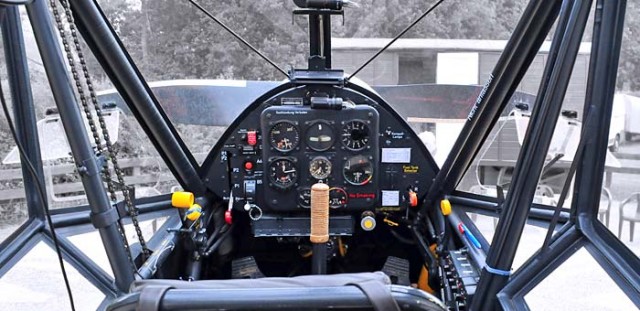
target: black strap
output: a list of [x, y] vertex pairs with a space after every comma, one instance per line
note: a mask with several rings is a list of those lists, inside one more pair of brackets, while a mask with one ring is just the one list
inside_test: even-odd
[[400, 311], [400, 308], [394, 299], [388, 286], [376, 280], [368, 280], [363, 282], [351, 283], [346, 285], [353, 285], [359, 288], [367, 297], [373, 306], [375, 311]]
[[140, 293], [138, 304], [135, 311], [159, 311], [164, 294], [173, 287], [165, 285], [149, 285], [144, 287]]

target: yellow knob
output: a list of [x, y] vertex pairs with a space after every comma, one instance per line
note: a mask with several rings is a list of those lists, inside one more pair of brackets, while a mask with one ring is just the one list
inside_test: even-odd
[[200, 205], [196, 204], [195, 204], [189, 208], [186, 213], [186, 218], [192, 221], [196, 221], [201, 215], [202, 213], [202, 209]]
[[361, 226], [363, 230], [368, 231], [372, 231], [376, 226], [376, 219], [371, 216], [366, 216], [362, 218], [361, 222]]
[[446, 199], [443, 199], [440, 204], [441, 211], [444, 216], [448, 216], [451, 212], [452, 208], [450, 201]]
[[195, 200], [194, 195], [193, 193], [189, 192], [174, 192], [172, 195], [172, 206], [176, 207], [177, 208], [189, 208], [194, 205]]

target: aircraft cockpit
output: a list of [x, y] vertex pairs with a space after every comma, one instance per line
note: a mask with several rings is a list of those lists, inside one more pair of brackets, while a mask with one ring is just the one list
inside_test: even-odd
[[[637, 215], [624, 214], [634, 199], [613, 200], [611, 174], [631, 174], [637, 169], [623, 166], [637, 157], [619, 152], [619, 132], [613, 140], [609, 132], [626, 1], [531, 0], [507, 41], [458, 40], [457, 46], [439, 39], [407, 39], [397, 53], [383, 60], [381, 55], [446, 1], [434, 1], [420, 13], [409, 10], [399, 16], [414, 16], [413, 22], [392, 38], [334, 39], [332, 23], [349, 21], [345, 11], [359, 7], [358, 0], [292, 0], [292, 26], [309, 37], [293, 48], [309, 50], [303, 57], [306, 68], [282, 68], [197, 0], [184, 1], [202, 19], [197, 29], [181, 30], [185, 38], [213, 25], [233, 38], [233, 45], [215, 44], [236, 52], [241, 48], [251, 55], [240, 61], [269, 64], [280, 81], [190, 79], [147, 82], [126, 43], [140, 49], [142, 57], [161, 46], [150, 47], [149, 28], [140, 44], [119, 27], [126, 13], [103, 9], [95, 0], [0, 0], [0, 15], [13, 114], [10, 111], [0, 83], [0, 99], [15, 146], [1, 165], [14, 165], [7, 172], [22, 179], [28, 220], [0, 244], [0, 290], [4, 273], [14, 269], [34, 245], [46, 244], [55, 250], [72, 311], [75, 293], [65, 269], [67, 265], [105, 294], [97, 309], [124, 310], [523, 310], [529, 308], [525, 296], [579, 250], [586, 250], [624, 294], [620, 305], [640, 307], [640, 259], [608, 229], [613, 201], [619, 206], [619, 234], [628, 221], [632, 240]], [[18, 6], [25, 8], [56, 108], [37, 121]], [[528, 225], [536, 225], [544, 234], [526, 261], [514, 268], [520, 241]], [[343, 55], [354, 55], [359, 50], [375, 50], [361, 65], [352, 65], [353, 59], [336, 61], [332, 52], [349, 44], [358, 45]], [[103, 255], [84, 254], [75, 243], [90, 243], [74, 237], [94, 233]], [[149, 26], [155, 17], [149, 1], [142, 1], [131, 15]], [[90, 65], [100, 66], [111, 90], [97, 92]], [[206, 66], [223, 54], [215, 51], [200, 60], [198, 51], [181, 46], [178, 49]], [[410, 76], [397, 74], [397, 67], [407, 68], [415, 77], [434, 74], [434, 82], [410, 84]], [[0, 203], [13, 199], [17, 177], [0, 188]], [[377, 86], [358, 78], [377, 59], [385, 66], [368, 69], [379, 78]], [[585, 90], [573, 92], [570, 76], [578, 72]], [[593, 24], [591, 43], [581, 41], [587, 25]], [[523, 79], [536, 61], [535, 83]], [[153, 149], [157, 157], [143, 157], [140, 149]], [[142, 222], [154, 221], [150, 236]], [[385, 10], [375, 1], [365, 7]], [[492, 217], [480, 226], [476, 217]], [[184, 15], [170, 21], [182, 26]], [[429, 53], [424, 46], [442, 44]], [[278, 22], [276, 33], [289, 29]], [[603, 195], [609, 201], [605, 211], [602, 208]], [[158, 7], [176, 4], [159, 0]], [[276, 35], [263, 38], [268, 46]], [[392, 75], [394, 85], [384, 83]], [[224, 68], [222, 77], [234, 69]], [[65, 204], [52, 210], [50, 204]]]

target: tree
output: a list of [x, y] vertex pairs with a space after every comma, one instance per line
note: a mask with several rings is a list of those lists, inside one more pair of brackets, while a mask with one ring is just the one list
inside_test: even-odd
[[[157, 0], [141, 0], [140, 6], [134, 6], [129, 0], [105, 0], [100, 3], [132, 56], [148, 80], [156, 80], [190, 78], [259, 79], [283, 79], [280, 74], [193, 6], [185, 1]], [[218, 18], [279, 65], [287, 69], [292, 67], [305, 68], [308, 50], [307, 19], [301, 16], [292, 17], [293, 4], [292, 0], [260, 1], [220, 0], [201, 3]], [[404, 36], [408, 38], [490, 39], [508, 39], [529, 1], [525, 0], [478, 0], [472, 1], [450, 0], [443, 3]], [[434, 2], [391, 0], [360, 0], [360, 8], [349, 8], [345, 10], [345, 23], [343, 27], [339, 17], [333, 17], [333, 35], [339, 37], [390, 38], [395, 36], [427, 9]], [[640, 36], [635, 35], [640, 29], [640, 22], [634, 18], [627, 18], [620, 63], [618, 86], [628, 90], [640, 90], [640, 61], [636, 56], [640, 50]], [[627, 16], [631, 17], [640, 15], [640, 5], [628, 1]], [[590, 25], [583, 40], [590, 41]]]

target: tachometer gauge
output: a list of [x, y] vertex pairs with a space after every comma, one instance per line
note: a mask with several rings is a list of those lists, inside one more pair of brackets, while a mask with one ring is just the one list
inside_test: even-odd
[[342, 132], [342, 142], [345, 147], [351, 150], [355, 151], [364, 149], [367, 145], [369, 141], [369, 128], [367, 124], [363, 121], [357, 120], [353, 120], [344, 124]]
[[298, 190], [298, 203], [301, 207], [306, 208], [310, 208], [311, 200], [311, 192], [310, 188], [302, 188]]
[[273, 186], [283, 189], [287, 189], [294, 185], [297, 180], [297, 171], [294, 163], [290, 159], [286, 158], [279, 158], [272, 161], [269, 165], [269, 177], [271, 182]]
[[284, 121], [280, 121], [272, 126], [269, 132], [269, 140], [272, 147], [281, 152], [288, 152], [294, 149], [298, 145], [299, 141], [299, 134], [298, 130], [294, 124], [290, 122]]
[[316, 151], [325, 151], [329, 149], [333, 145], [334, 139], [334, 135], [333, 130], [330, 125], [325, 122], [319, 121], [310, 126], [306, 134], [306, 142], [308, 146], [312, 149]]
[[335, 209], [344, 207], [347, 205], [348, 197], [345, 189], [335, 187], [330, 189], [330, 194], [329, 192], [330, 197], [329, 202], [330, 207]]
[[331, 173], [332, 168], [332, 164], [328, 158], [322, 156], [318, 156], [311, 160], [309, 168], [309, 171], [312, 177], [316, 179], [321, 180], [328, 178]]
[[343, 168], [343, 175], [346, 181], [351, 184], [358, 186], [365, 185], [370, 182], [373, 176], [373, 166], [371, 162], [367, 157], [360, 155], [349, 158], [345, 161]]

